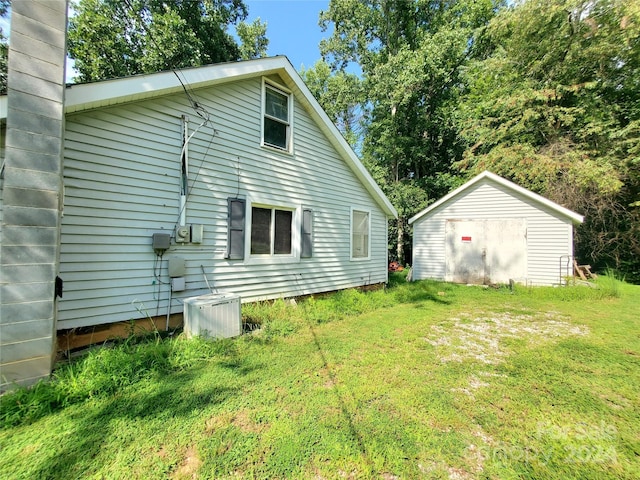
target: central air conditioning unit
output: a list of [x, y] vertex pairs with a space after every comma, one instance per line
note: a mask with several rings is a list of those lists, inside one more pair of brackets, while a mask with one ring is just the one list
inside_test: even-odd
[[225, 338], [239, 336], [242, 332], [241, 308], [240, 295], [222, 292], [184, 299], [184, 330], [188, 338], [195, 336], [215, 338]]

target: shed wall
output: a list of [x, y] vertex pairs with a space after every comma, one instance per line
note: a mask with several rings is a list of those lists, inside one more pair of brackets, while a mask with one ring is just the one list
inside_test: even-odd
[[573, 228], [570, 220], [563, 218], [547, 207], [489, 180], [485, 180], [464, 191], [414, 223], [413, 254], [413, 275], [415, 279], [445, 279], [445, 224], [447, 219], [463, 219], [467, 220], [488, 219], [525, 218], [527, 222], [527, 283], [535, 285], [545, 285], [558, 284], [560, 279], [559, 264], [561, 255], [573, 255]]
[[[194, 92], [198, 102], [211, 112], [215, 135], [210, 127], [203, 127], [189, 143], [190, 170], [189, 175], [190, 194], [187, 203], [187, 223], [204, 224], [204, 236], [202, 244], [172, 245], [162, 259], [160, 280], [153, 275], [156, 256], [151, 247], [151, 235], [156, 232], [172, 233], [178, 220], [182, 115], [189, 115], [192, 132], [202, 121], [193, 111], [185, 94], [67, 116], [65, 147], [65, 204], [62, 228], [61, 273], [66, 288], [59, 304], [59, 329], [129, 320], [168, 312], [169, 288], [165, 260], [172, 255], [186, 258], [186, 291], [173, 294], [171, 313], [181, 312], [184, 298], [209, 292], [202, 271], [203, 267], [213, 289], [241, 294], [243, 301], [287, 297], [383, 282], [387, 280], [387, 218], [306, 111], [294, 100], [293, 155], [260, 146], [262, 79], [256, 77]], [[312, 258], [227, 260], [227, 198], [238, 196], [254, 203], [313, 210], [313, 254]], [[371, 211], [371, 259], [356, 261], [350, 259], [350, 226], [351, 206]]]

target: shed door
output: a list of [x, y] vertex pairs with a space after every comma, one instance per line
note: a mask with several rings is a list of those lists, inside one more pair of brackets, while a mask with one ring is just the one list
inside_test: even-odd
[[445, 247], [445, 280], [459, 283], [487, 284], [492, 283], [508, 283], [510, 279], [521, 280], [526, 277], [527, 256], [526, 219], [505, 219], [503, 220], [447, 220], [445, 227], [446, 240]]

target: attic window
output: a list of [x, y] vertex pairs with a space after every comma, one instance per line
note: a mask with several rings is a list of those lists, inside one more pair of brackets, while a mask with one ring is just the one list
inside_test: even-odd
[[290, 118], [291, 104], [290, 95], [281, 90], [276, 88], [265, 82], [264, 84], [263, 97], [264, 101], [263, 106], [264, 113], [263, 124], [263, 144], [269, 146], [288, 151], [290, 150], [291, 126]]

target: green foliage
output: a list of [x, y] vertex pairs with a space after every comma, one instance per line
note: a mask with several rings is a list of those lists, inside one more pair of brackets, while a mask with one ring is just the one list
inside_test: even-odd
[[400, 213], [400, 218], [392, 228], [394, 247], [391, 256], [406, 264], [405, 251], [411, 246], [406, 222], [425, 202], [426, 198], [438, 198], [447, 192], [447, 182], [440, 180], [452, 176], [451, 163], [460, 158], [463, 148], [454, 120], [456, 107], [462, 84], [461, 69], [469, 59], [481, 54], [484, 48], [480, 42], [475, 42], [476, 30], [485, 25], [500, 3], [492, 0], [452, 2], [424, 2], [415, 0], [359, 1], [331, 1], [328, 10], [321, 12], [320, 22], [326, 28], [333, 24], [332, 35], [320, 43], [321, 52], [338, 77], [355, 64], [361, 72], [360, 82], [351, 86], [342, 82], [342, 86], [351, 92], [350, 101], [359, 101], [361, 139], [359, 143], [364, 161]]
[[307, 86], [329, 117], [352, 147], [357, 150], [361, 149], [362, 106], [364, 99], [361, 81], [356, 75], [342, 71], [332, 73], [330, 66], [324, 60], [319, 60], [313, 67], [306, 69], [302, 67], [300, 74]]
[[[6, 36], [1, 27], [0, 29], [0, 94], [6, 94], [7, 90], [8, 52], [8, 45]], [[0, 17], [6, 19], [9, 11], [10, 4], [10, 0], [0, 0]]]
[[51, 381], [42, 381], [30, 389], [19, 389], [0, 398], [2, 405], [0, 420], [0, 427], [5, 428], [13, 425], [30, 423], [45, 415], [92, 398], [101, 398], [115, 394], [124, 388], [174, 372], [182, 371], [216, 355], [225, 355], [232, 351], [233, 344], [228, 340], [212, 342], [199, 338], [188, 340], [182, 337], [162, 341], [158, 335], [152, 338], [131, 337], [123, 342], [90, 349], [85, 356], [59, 365], [53, 373]]
[[70, 57], [75, 60], [75, 67], [80, 74], [78, 80], [85, 82], [194, 66], [236, 60], [243, 55], [260, 55], [266, 47], [265, 31], [266, 27], [257, 21], [250, 25], [241, 25], [242, 50], [227, 31], [229, 26], [238, 24], [247, 17], [247, 8], [241, 0], [188, 1], [132, 0], [80, 0], [74, 5], [75, 13], [70, 19], [68, 33], [68, 47]]
[[[618, 0], [530, 0], [506, 3], [498, 1], [425, 2], [400, 0], [374, 1], [332, 1], [320, 16], [321, 26], [334, 28], [319, 47], [334, 76], [355, 65], [360, 72], [359, 97], [358, 147], [365, 163], [399, 212], [413, 211], [402, 186], [422, 189], [430, 199], [440, 198], [466, 178], [488, 169], [586, 216], [584, 224], [577, 229], [576, 251], [581, 261], [601, 270], [608, 265], [624, 269], [632, 280], [640, 269], [640, 164], [640, 11], [637, 3]], [[404, 262], [403, 253], [410, 246], [403, 212], [397, 224], [391, 225], [392, 257]], [[323, 84], [331, 82], [325, 70]]]
[[256, 18], [250, 25], [245, 22], [240, 22], [236, 29], [238, 36], [241, 40], [240, 51], [240, 59], [247, 60], [257, 58], [261, 58], [266, 56], [269, 42], [266, 36], [267, 24], [261, 22], [260, 18]]

